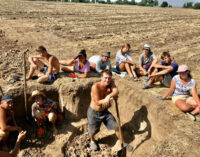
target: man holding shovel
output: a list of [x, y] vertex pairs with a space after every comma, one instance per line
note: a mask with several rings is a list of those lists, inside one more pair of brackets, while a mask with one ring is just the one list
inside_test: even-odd
[[116, 135], [120, 140], [120, 136], [119, 127], [114, 117], [108, 110], [110, 106], [110, 100], [118, 96], [118, 90], [113, 80], [112, 79], [112, 74], [109, 70], [105, 70], [101, 72], [101, 80], [98, 82], [93, 84], [91, 91], [91, 102], [87, 112], [88, 124], [88, 130], [91, 141], [90, 143], [90, 147], [93, 151], [98, 149], [94, 136], [99, 130], [102, 122], [104, 123], [108, 130], [115, 130], [116, 134]]

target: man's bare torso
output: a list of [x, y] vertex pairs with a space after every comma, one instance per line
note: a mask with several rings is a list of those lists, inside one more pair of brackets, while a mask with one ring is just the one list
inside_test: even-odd
[[50, 64], [50, 61], [52, 58], [52, 65], [53, 69], [55, 72], [59, 72], [60, 70], [60, 65], [58, 60], [55, 56], [51, 55], [47, 58], [46, 57], [42, 57], [42, 58], [46, 64], [47, 63], [50, 67], [51, 62]]
[[93, 85], [93, 87], [94, 85], [96, 89], [97, 87], [97, 93], [95, 93], [91, 92], [91, 101], [90, 106], [93, 110], [98, 111], [102, 111], [104, 110], [101, 105], [97, 105], [94, 99], [95, 99], [94, 96], [95, 98], [95, 94], [99, 94], [97, 96], [99, 100], [103, 99], [109, 94], [112, 92], [111, 87], [111, 85], [106, 87], [102, 86], [101, 86], [100, 82], [98, 82]]

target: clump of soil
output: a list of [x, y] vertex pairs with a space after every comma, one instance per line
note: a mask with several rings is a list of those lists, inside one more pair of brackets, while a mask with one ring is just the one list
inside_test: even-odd
[[117, 152], [113, 154], [112, 151], [111, 147], [110, 147], [106, 144], [97, 142], [99, 146], [99, 150], [98, 151], [94, 151], [90, 149], [90, 141], [88, 133], [85, 133], [79, 136], [76, 136], [72, 141], [67, 143], [65, 149], [65, 157], [80, 157], [78, 156], [85, 157], [94, 157], [92, 156], [99, 157], [106, 157], [108, 156], [117, 157]]

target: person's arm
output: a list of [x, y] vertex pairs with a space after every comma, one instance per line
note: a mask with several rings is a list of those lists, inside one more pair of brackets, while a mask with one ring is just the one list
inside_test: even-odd
[[109, 95], [105, 96], [110, 98], [108, 99], [118, 96], [119, 92], [118, 89], [115, 84], [113, 80], [112, 80], [111, 85], [111, 89], [112, 91]]
[[60, 60], [59, 62], [61, 65], [70, 66], [71, 66], [76, 63], [76, 57], [74, 57], [74, 58], [68, 61], [64, 60]]
[[198, 105], [200, 106], [200, 101], [197, 91], [196, 85], [194, 86], [193, 86], [191, 90], [192, 96], [195, 101], [197, 104]]
[[49, 59], [49, 67], [47, 72], [46, 75], [48, 75], [52, 74], [53, 70], [53, 66], [54, 60], [55, 59], [54, 56], [51, 56]]
[[20, 127], [16, 126], [10, 126], [6, 124], [6, 116], [5, 112], [1, 112], [0, 115], [0, 126], [1, 130], [5, 132], [6, 131], [21, 131], [22, 129]]
[[166, 93], [161, 97], [164, 99], [165, 99], [171, 94], [174, 92], [176, 85], [175, 81], [172, 79], [170, 87]]
[[154, 55], [154, 58], [148, 70], [149, 75], [152, 68], [158, 61], [158, 60]]
[[43, 58], [39, 55], [35, 56], [30, 56], [28, 60], [29, 60], [29, 61], [32, 66], [37, 68], [37, 66], [34, 62], [33, 59], [41, 59]]
[[121, 63], [122, 62], [126, 62], [127, 59], [124, 55], [123, 56], [121, 51], [118, 51], [116, 58], [118, 58], [119, 62]]
[[17, 157], [17, 155], [20, 149], [20, 144], [23, 139], [24, 139], [26, 135], [26, 131], [21, 131], [18, 136], [14, 149], [9, 153], [10, 156], [8, 157]]
[[103, 72], [102, 71], [101, 67], [102, 63], [101, 60], [97, 62], [96, 65], [96, 71], [99, 73]]
[[80, 74], [76, 75], [78, 79], [79, 78], [87, 78], [88, 76], [88, 72], [84, 72], [84, 74]]
[[[167, 68], [165, 68], [165, 69], [158, 72], [154, 74], [151, 74], [149, 77], [157, 76], [164, 75], [172, 71], [173, 71], [173, 67], [171, 66], [167, 66]], [[165, 65], [164, 67], [166, 67]]]

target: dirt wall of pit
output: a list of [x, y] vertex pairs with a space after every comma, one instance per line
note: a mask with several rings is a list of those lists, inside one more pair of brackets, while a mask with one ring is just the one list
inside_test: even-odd
[[[118, 101], [121, 120], [122, 124], [123, 134], [126, 142], [131, 144], [135, 148], [133, 152], [128, 154], [128, 156], [161, 156], [165, 155], [172, 156], [190, 156], [192, 151], [192, 156], [197, 157], [200, 152], [198, 148], [200, 145], [199, 139], [200, 135], [199, 131], [195, 132], [196, 137], [192, 136], [195, 130], [198, 130], [200, 122], [191, 122], [184, 113], [180, 112], [170, 100], [162, 101], [156, 98], [157, 94], [161, 94], [167, 89], [163, 88], [159, 88], [151, 89], [151, 93], [149, 90], [142, 90], [140, 84], [138, 84], [129, 80], [125, 80], [114, 76], [119, 92], [119, 97]], [[56, 101], [59, 101], [65, 116], [65, 119], [70, 122], [74, 121], [78, 121], [83, 118], [86, 118], [87, 113], [87, 109], [91, 100], [90, 95], [91, 87], [93, 83], [99, 80], [99, 78], [92, 78], [85, 80], [75, 80], [68, 78], [60, 78], [52, 85], [40, 85], [34, 82], [28, 82], [28, 89], [27, 93], [29, 98], [32, 91], [38, 89], [46, 93], [48, 97]], [[25, 116], [25, 110], [23, 102], [23, 88], [18, 89], [9, 89], [8, 91], [15, 96], [15, 110], [17, 116]], [[116, 116], [116, 112], [113, 104], [109, 110]], [[31, 103], [28, 103], [29, 114], [30, 116], [30, 111]], [[105, 127], [102, 127], [100, 132], [104, 133]], [[113, 145], [117, 141], [113, 140]], [[101, 138], [101, 134], [97, 137]], [[195, 140], [195, 146], [193, 143]]]

